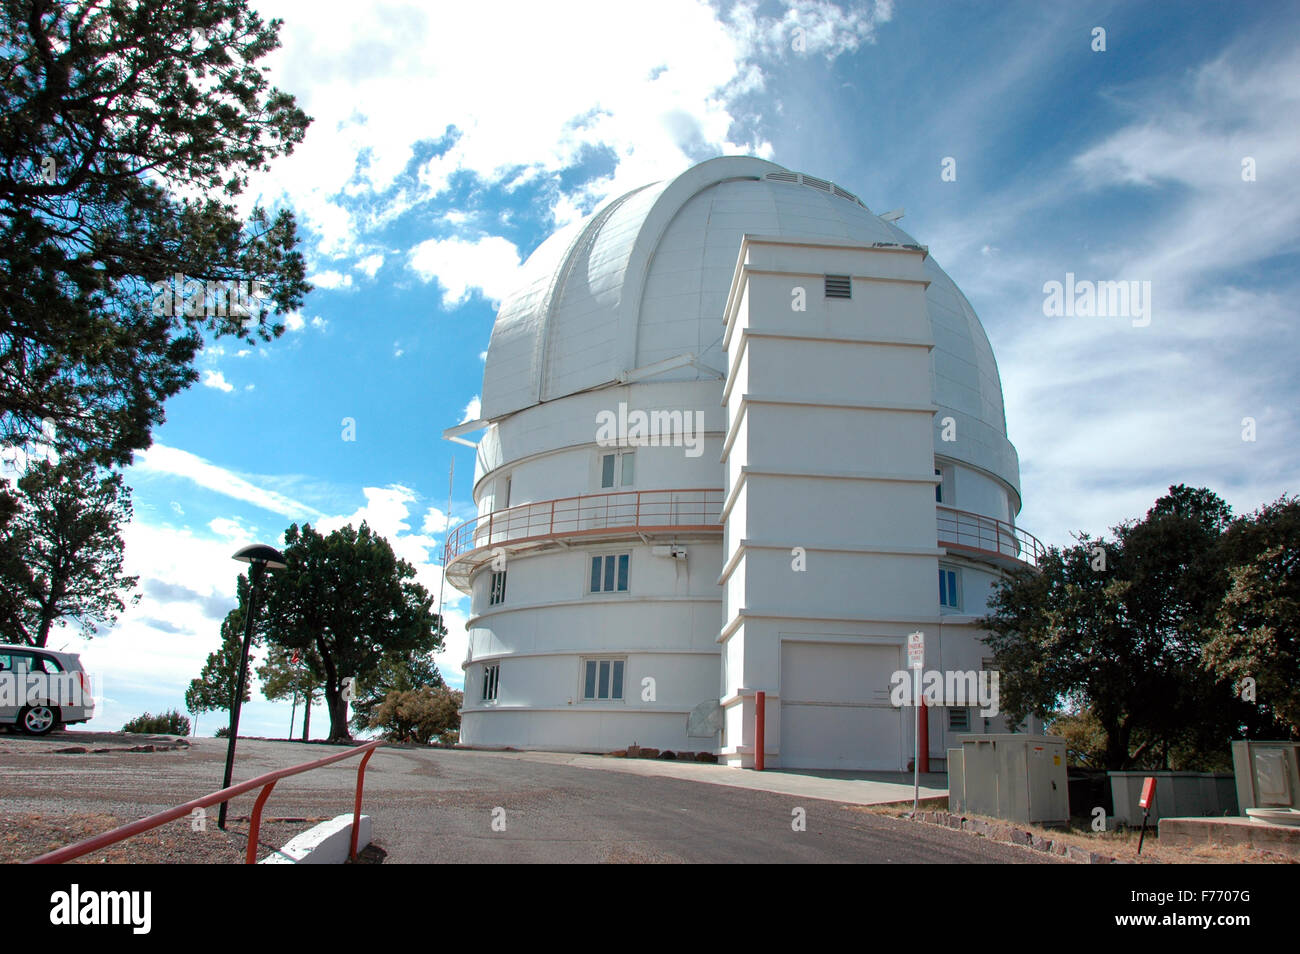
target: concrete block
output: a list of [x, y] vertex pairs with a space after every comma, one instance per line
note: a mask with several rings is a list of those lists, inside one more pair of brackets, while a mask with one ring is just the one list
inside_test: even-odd
[[[351, 837], [352, 813], [346, 813], [322, 823], [295, 837], [281, 849], [262, 860], [261, 864], [341, 864], [348, 859]], [[358, 844], [358, 853], [370, 844], [372, 835], [372, 821], [370, 816], [362, 814], [360, 818]]]

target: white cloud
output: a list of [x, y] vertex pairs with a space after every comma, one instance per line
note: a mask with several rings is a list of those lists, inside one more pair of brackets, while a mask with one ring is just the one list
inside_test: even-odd
[[365, 273], [368, 277], [373, 278], [382, 266], [386, 257], [382, 254], [372, 254], [361, 259], [355, 263], [355, 268], [359, 271]]
[[223, 374], [219, 371], [208, 370], [204, 373], [202, 384], [207, 387], [220, 390], [227, 393], [234, 391], [234, 386], [226, 381]]
[[456, 238], [426, 240], [415, 246], [409, 254], [408, 264], [425, 283], [435, 278], [443, 289], [442, 304], [449, 309], [468, 301], [473, 289], [477, 288], [490, 300], [498, 302], [516, 287], [520, 256], [517, 247], [506, 239], [495, 236], [487, 236], [471, 241]]
[[352, 286], [352, 276], [335, 270], [327, 270], [308, 276], [307, 281], [318, 288], [331, 290], [341, 288], [348, 288]]
[[237, 518], [233, 519], [227, 518], [215, 518], [208, 523], [208, 527], [218, 536], [226, 540], [235, 541], [244, 544], [252, 543], [256, 527], [245, 528], [241, 521]]
[[296, 311], [287, 314], [284, 319], [286, 330], [290, 332], [301, 332], [309, 325], [319, 331], [323, 331], [328, 325], [328, 321], [319, 315], [310, 317], [305, 316], [300, 312]]
[[[626, 30], [603, 0], [575, 0], [559, 16], [551, 6], [498, 0], [433, 8], [413, 0], [372, 6], [343, 0], [265, 0], [258, 12], [283, 19], [283, 48], [270, 58], [273, 82], [294, 94], [315, 122], [293, 155], [277, 161], [250, 191], [268, 201], [283, 193], [320, 244], [319, 254], [340, 257], [364, 247], [367, 231], [413, 203], [438, 194], [461, 169], [489, 182], [549, 180], [595, 147], [617, 158], [617, 169], [606, 179], [577, 189], [565, 207], [571, 216], [574, 197], [583, 202], [674, 174], [706, 152], [771, 154], [770, 144], [753, 138], [731, 139], [734, 97], [763, 84], [763, 63], [794, 56], [792, 30], [804, 29], [807, 56], [830, 57], [873, 41], [877, 24], [889, 18], [888, 4], [848, 11], [827, 0], [797, 0], [773, 16], [760, 15], [752, 2], [737, 5], [726, 18], [704, 0], [663, 0]], [[457, 132], [446, 152], [421, 164], [416, 187], [376, 214], [366, 198], [386, 192], [409, 165], [415, 144], [443, 139], [451, 128]], [[557, 68], [557, 61], [581, 61], [581, 69]], [[491, 43], [481, 42], [486, 24], [494, 24]]]
[[240, 475], [215, 465], [189, 452], [156, 443], [148, 449], [137, 453], [133, 469], [145, 474], [173, 476], [188, 480], [209, 490], [293, 519], [311, 518], [317, 516], [318, 512], [281, 494], [259, 487]]
[[462, 418], [460, 423], [465, 423], [479, 420], [481, 413], [481, 396], [475, 395], [467, 404], [464, 409]]

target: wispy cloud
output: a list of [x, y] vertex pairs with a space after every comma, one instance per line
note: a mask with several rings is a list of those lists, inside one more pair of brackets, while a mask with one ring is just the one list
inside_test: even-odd
[[184, 479], [206, 489], [292, 519], [312, 518], [318, 516], [318, 511], [283, 495], [260, 487], [239, 474], [213, 464], [192, 453], [160, 444], [155, 444], [148, 449], [137, 454], [134, 467], [143, 473], [169, 476]]

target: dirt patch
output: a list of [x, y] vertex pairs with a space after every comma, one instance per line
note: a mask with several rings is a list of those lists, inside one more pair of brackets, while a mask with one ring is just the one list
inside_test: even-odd
[[[1050, 828], [979, 816], [961, 816], [963, 830], [971, 832], [974, 837], [988, 837], [982, 832], [1011, 830], [1028, 833], [1025, 843], [1030, 851], [1036, 843], [1050, 842], [1055, 846], [1071, 846], [1084, 853], [1109, 857], [1118, 862], [1138, 864], [1294, 864], [1292, 859], [1276, 853], [1239, 846], [1219, 846], [1208, 844], [1185, 847], [1161, 846], [1153, 828], [1148, 829], [1140, 856], [1137, 851], [1140, 832], [1133, 829], [1097, 832], [1073, 822], [1069, 829]], [[905, 811], [897, 805], [876, 805], [872, 806], [844, 806], [848, 810], [910, 819], [910, 804]], [[926, 812], [924, 804], [922, 815], [938, 815], [953, 819], [942, 808], [937, 812]]]
[[[218, 829], [214, 811], [206, 821], [206, 830], [196, 832], [190, 818], [183, 818], [98, 850], [67, 863], [186, 864], [239, 864], [245, 861], [248, 833], [247, 818], [238, 816], [228, 820], [227, 832]], [[29, 860], [45, 853], [108, 831], [132, 820], [97, 813], [53, 814], [0, 815], [0, 863], [15, 863]], [[303, 831], [324, 820], [320, 818], [264, 819], [261, 824], [258, 852], [259, 861]]]

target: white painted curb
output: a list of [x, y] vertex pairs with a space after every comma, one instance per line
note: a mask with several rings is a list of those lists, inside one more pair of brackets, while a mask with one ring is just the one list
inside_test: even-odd
[[[294, 838], [282, 848], [262, 860], [259, 864], [340, 864], [347, 861], [350, 845], [353, 814], [347, 813], [321, 823]], [[357, 848], [358, 853], [370, 844], [372, 835], [372, 821], [370, 816], [363, 814], [360, 818]]]

